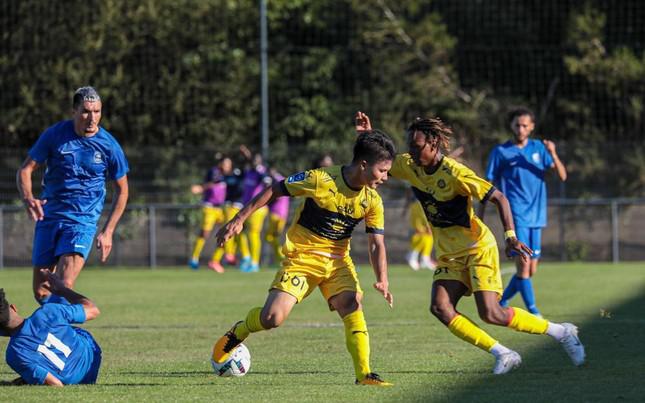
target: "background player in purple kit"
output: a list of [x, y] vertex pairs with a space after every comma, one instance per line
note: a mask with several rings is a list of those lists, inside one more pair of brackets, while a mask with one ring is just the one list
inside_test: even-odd
[[[230, 159], [222, 159], [217, 165], [209, 169], [205, 178], [204, 185], [193, 187], [193, 193], [202, 193], [202, 227], [199, 235], [196, 239], [189, 265], [193, 269], [197, 269], [199, 265], [199, 257], [207, 239], [210, 235], [215, 225], [225, 222], [225, 214], [223, 208], [226, 196], [227, 185], [224, 179], [224, 172], [229, 172], [232, 168], [232, 163]], [[223, 273], [224, 270], [218, 262], [209, 262], [209, 268], [219, 273]]]
[[[248, 247], [250, 256], [243, 256], [240, 266], [240, 270], [244, 272], [258, 272], [262, 248], [261, 239], [261, 234], [265, 219], [269, 211], [267, 207], [263, 206], [254, 212], [246, 221], [244, 228], [244, 232], [248, 241]], [[250, 151], [246, 146], [242, 145], [240, 150], [250, 163], [250, 164], [244, 172], [242, 204], [246, 205], [248, 203], [271, 183], [271, 179], [267, 167], [265, 166], [261, 155], [257, 153], [252, 155]]]
[[[279, 264], [284, 257], [282, 250], [282, 235], [288, 218], [290, 198], [286, 196], [276, 198], [273, 202], [269, 204], [269, 222], [265, 237], [267, 242], [272, 246], [274, 255], [274, 262]], [[272, 183], [278, 183], [286, 178], [273, 168], [270, 168], [270, 175], [272, 179]]]

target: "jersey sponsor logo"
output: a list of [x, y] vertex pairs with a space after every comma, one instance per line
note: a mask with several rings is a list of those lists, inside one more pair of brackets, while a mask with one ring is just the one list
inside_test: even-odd
[[99, 164], [103, 162], [103, 158], [102, 154], [98, 151], [95, 151], [94, 154], [94, 163]]
[[293, 183], [302, 181], [306, 178], [306, 174], [305, 172], [302, 172], [295, 174], [288, 177], [287, 179], [287, 183]]
[[79, 244], [75, 244], [74, 247], [77, 248], [86, 248], [86, 246], [84, 245]]
[[363, 218], [356, 218], [337, 212], [333, 212], [320, 207], [312, 198], [307, 198], [297, 223], [318, 235], [331, 240], [340, 240], [350, 238], [355, 227]]

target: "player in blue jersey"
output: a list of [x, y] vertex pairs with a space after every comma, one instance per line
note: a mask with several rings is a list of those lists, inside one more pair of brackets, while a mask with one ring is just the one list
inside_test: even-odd
[[[32, 255], [34, 297], [41, 303], [47, 302], [50, 294], [44, 285], [41, 269], [45, 268], [58, 273], [66, 286], [72, 288], [89, 254], [106, 195], [106, 180], [114, 181], [115, 189], [112, 208], [104, 226], [97, 237], [96, 247], [100, 250], [102, 263], [106, 261], [111, 250], [113, 233], [126, 206], [128, 195], [128, 163], [122, 149], [114, 137], [99, 125], [102, 107], [101, 99], [93, 87], [81, 87], [74, 93], [72, 105], [72, 119], [59, 122], [45, 130], [31, 149], [17, 174], [17, 185], [29, 216], [36, 222]], [[34, 196], [32, 190], [32, 173], [42, 165], [46, 166], [43, 181], [43, 191], [39, 199]]]
[[[511, 207], [517, 238], [534, 251], [529, 262], [516, 255], [517, 273], [512, 278], [504, 291], [500, 304], [507, 306], [510, 299], [519, 291], [528, 310], [534, 314], [540, 314], [535, 302], [531, 278], [535, 274], [541, 254], [541, 232], [547, 221], [547, 195], [544, 176], [547, 171], [555, 169], [560, 180], [565, 181], [567, 177], [567, 170], [557, 155], [555, 143], [548, 140], [538, 140], [529, 138], [535, 127], [535, 120], [533, 112], [525, 108], [519, 108], [512, 111], [510, 115], [511, 128], [515, 138], [493, 148], [489, 158], [486, 176], [508, 199]], [[482, 217], [484, 209], [480, 208], [480, 212]]]
[[92, 384], [96, 382], [101, 362], [101, 349], [88, 331], [73, 326], [96, 318], [100, 312], [96, 305], [90, 300], [66, 287], [59, 276], [43, 268], [41, 275], [46, 281], [45, 286], [48, 290], [69, 302], [64, 304], [48, 303], [40, 307], [28, 318], [21, 317], [15, 307], [6, 300], [4, 290], [0, 288], [0, 335], [10, 337], [6, 353], [7, 364], [21, 376], [12, 383], [60, 386], [74, 384]]

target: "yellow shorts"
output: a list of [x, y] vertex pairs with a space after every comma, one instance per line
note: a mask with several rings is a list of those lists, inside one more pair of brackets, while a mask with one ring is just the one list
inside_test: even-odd
[[241, 207], [236, 203], [228, 203], [224, 206], [224, 210], [225, 216], [226, 221], [230, 221], [241, 209]]
[[284, 230], [286, 224], [286, 220], [279, 216], [271, 213], [269, 216], [269, 224], [266, 233], [266, 238], [272, 240], [276, 238], [280, 238]]
[[269, 212], [268, 207], [264, 206], [257, 210], [252, 214], [248, 217], [244, 225], [245, 230], [249, 232], [260, 233], [261, 234], [265, 219]]
[[478, 249], [474, 252], [468, 255], [449, 259], [443, 257], [439, 259], [434, 275], [434, 281], [439, 280], [454, 280], [463, 283], [468, 289], [465, 295], [470, 295], [474, 292], [479, 291], [492, 291], [501, 295], [503, 290], [499, 261], [499, 254], [496, 246]]
[[280, 290], [294, 296], [299, 303], [310, 294], [318, 286], [323, 296], [327, 301], [332, 297], [346, 291], [350, 291], [363, 294], [359, 283], [354, 264], [349, 256], [341, 258], [331, 258], [309, 253], [293, 253], [286, 256], [282, 263], [282, 268], [278, 271], [270, 288]]
[[225, 218], [224, 212], [221, 207], [205, 206], [202, 209], [202, 231], [211, 231], [216, 224], [223, 223]]

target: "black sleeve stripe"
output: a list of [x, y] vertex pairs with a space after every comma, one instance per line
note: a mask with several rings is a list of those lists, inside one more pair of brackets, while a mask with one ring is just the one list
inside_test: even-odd
[[291, 195], [286, 186], [285, 181], [286, 180], [283, 180], [279, 182], [279, 185], [282, 191], [286, 194], [290, 196], [292, 196]]
[[491, 188], [482, 199], [481, 202], [483, 203], [487, 202], [489, 198], [496, 189], [495, 186], [492, 186]]
[[383, 235], [384, 233], [384, 229], [380, 229], [376, 228], [366, 227], [366, 233], [370, 233], [379, 234]]

